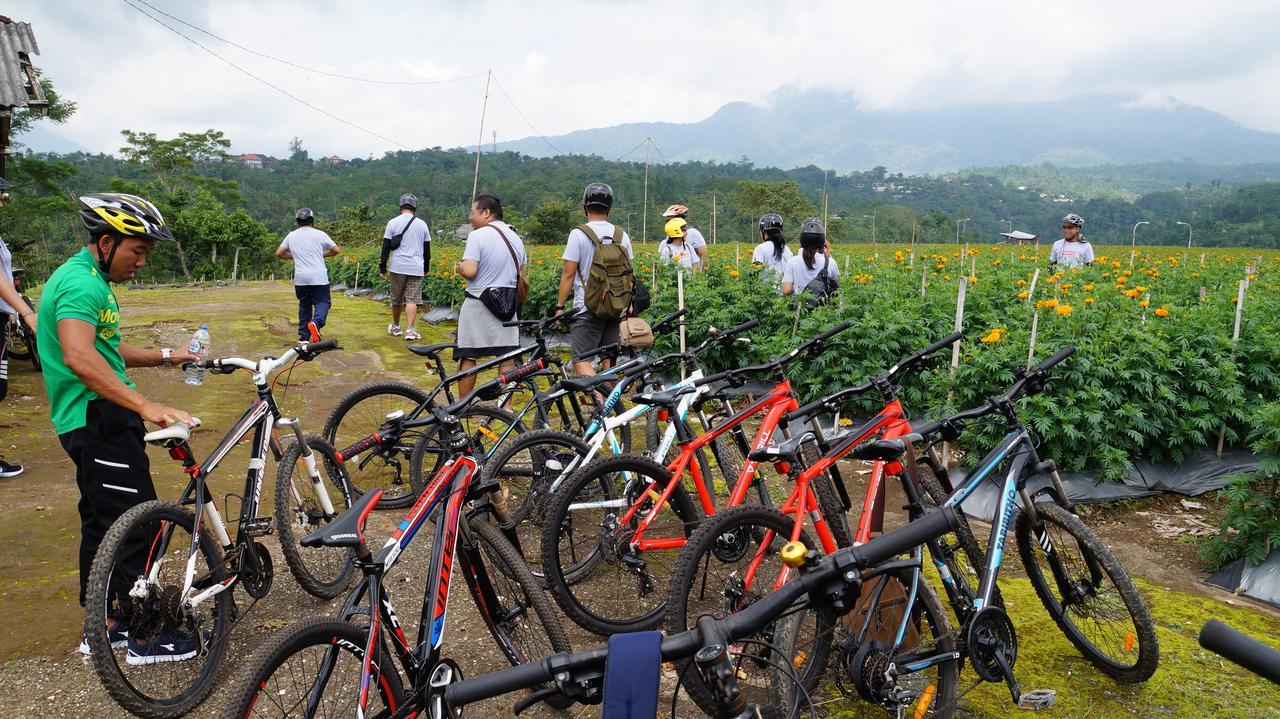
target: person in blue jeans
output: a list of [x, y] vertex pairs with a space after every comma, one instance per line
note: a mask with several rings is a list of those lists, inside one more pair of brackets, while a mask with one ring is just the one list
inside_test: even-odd
[[303, 207], [294, 214], [298, 227], [286, 236], [275, 253], [277, 257], [293, 261], [295, 265], [294, 282], [296, 296], [298, 300], [298, 339], [305, 341], [310, 339], [308, 324], [313, 321], [318, 328], [325, 326], [331, 305], [330, 287], [325, 258], [339, 254], [340, 249], [326, 233], [314, 227], [314, 215], [311, 209]]

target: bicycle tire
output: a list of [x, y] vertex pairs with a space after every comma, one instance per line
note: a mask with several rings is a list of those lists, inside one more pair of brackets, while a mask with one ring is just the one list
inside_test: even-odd
[[[188, 712], [206, 698], [211, 691], [228, 643], [229, 620], [233, 607], [230, 590], [213, 597], [211, 624], [203, 663], [190, 684], [180, 689], [172, 686], [172, 696], [152, 696], [146, 689], [136, 686], [136, 682], [149, 678], [149, 669], [158, 665], [147, 665], [127, 676], [110, 644], [105, 627], [105, 618], [111, 610], [109, 597], [120, 590], [120, 584], [113, 585], [112, 576], [123, 547], [154, 546], [146, 537], [152, 536], [154, 523], [170, 523], [185, 530], [189, 539], [194, 529], [194, 515], [184, 507], [171, 502], [153, 500], [134, 506], [114, 522], [100, 543], [90, 570], [86, 591], [86, 617], [84, 630], [91, 652], [91, 660], [98, 677], [114, 700], [129, 712], [148, 719], [172, 719]], [[202, 529], [197, 546], [208, 570], [208, 583], [221, 581], [225, 575], [219, 567], [223, 553], [210, 535]], [[160, 614], [161, 599], [151, 598], [144, 613], [134, 609], [130, 629]], [[185, 568], [188, 541], [181, 541], [179, 563]], [[181, 670], [194, 665], [188, 660], [163, 665]], [[197, 624], [196, 633], [204, 631], [201, 624]]]
[[[945, 556], [933, 558], [943, 562], [960, 589], [961, 594], [968, 598], [974, 598], [985, 570], [986, 555], [972, 530], [967, 517], [958, 505], [955, 512], [958, 522], [954, 535], [956, 543], [949, 543], [947, 534], [938, 539]], [[929, 470], [920, 472], [922, 502], [929, 508], [939, 507], [949, 499], [949, 495], [932, 465], [924, 464]], [[994, 586], [992, 594], [992, 605], [1000, 607], [1005, 606], [999, 586]], [[958, 548], [962, 556], [956, 553]], [[957, 616], [962, 620], [966, 618]]]
[[[513, 665], [535, 661], [555, 653], [571, 651], [571, 646], [558, 614], [523, 558], [498, 527], [483, 516], [474, 516], [468, 520], [473, 537], [487, 562], [498, 565], [497, 571], [488, 573], [502, 606], [503, 614], [515, 614], [515, 619], [528, 618], [528, 612], [511, 612], [496, 582], [503, 578], [512, 582], [514, 586], [506, 588], [506, 592], [518, 592], [521, 596], [515, 600], [523, 608], [532, 607], [545, 635], [546, 642], [517, 641], [510, 628], [494, 622], [486, 612], [481, 613], [490, 632], [506, 659]], [[561, 694], [547, 702], [558, 709], [566, 708], [574, 702]]]
[[[510, 441], [512, 434], [506, 432], [509, 427], [516, 436], [524, 435], [526, 427], [510, 412], [497, 407], [485, 405], [472, 405], [456, 415], [466, 431], [478, 440], [484, 455], [489, 455], [493, 450], [493, 442], [497, 442], [505, 435], [504, 443]], [[408, 497], [408, 504], [413, 504], [453, 452], [445, 446], [442, 437], [443, 427], [436, 424], [425, 429], [414, 444], [409, 461], [409, 485], [412, 493]], [[491, 428], [501, 425], [500, 434]], [[430, 469], [424, 470], [424, 466], [430, 460]]]
[[[428, 394], [409, 384], [389, 381], [370, 383], [357, 388], [339, 401], [326, 420], [321, 436], [338, 450], [376, 432], [384, 422], [386, 413], [394, 409], [402, 409], [408, 414], [428, 400]], [[392, 449], [380, 449], [366, 462], [356, 457], [346, 462], [348, 476], [356, 498], [375, 488], [384, 488], [384, 493], [377, 505], [377, 509], [392, 509], [409, 507], [415, 499], [410, 483], [410, 468], [400, 464], [409, 462], [414, 446], [423, 432], [414, 429], [399, 439]], [[369, 409], [357, 412], [359, 405], [367, 402]]]
[[[744, 459], [732, 437], [727, 433], [716, 437], [708, 446], [699, 448], [695, 453], [695, 458], [715, 500], [727, 499], [732, 489], [736, 485]], [[646, 416], [646, 445], [651, 457], [656, 451], [666, 427], [658, 420], [658, 411], [650, 411]], [[724, 491], [719, 493], [715, 474], [707, 457], [709, 452], [715, 460], [720, 476], [724, 481]], [[726, 417], [712, 416], [707, 418], [713, 427]], [[669, 451], [679, 451], [679, 445], [677, 441]]]
[[42, 362], [39, 354], [38, 347], [37, 335], [33, 332], [23, 329], [30, 351], [30, 360], [36, 373], [42, 373]]
[[[603, 511], [601, 520], [586, 519], [584, 510], [572, 511], [571, 505], [601, 495], [605, 500], [624, 499], [624, 508], [635, 501], [622, 496], [621, 488], [610, 479], [615, 473], [634, 473], [639, 479], [633, 482], [635, 497], [654, 480], [664, 486], [676, 480], [666, 506], [676, 516], [665, 524], [656, 521], [649, 529], [661, 537], [669, 537], [682, 526], [685, 539], [691, 534], [702, 517], [685, 490], [664, 466], [643, 458], [622, 455], [598, 459], [580, 470], [551, 498], [544, 526], [541, 550], [542, 566], [548, 589], [565, 614], [578, 626], [601, 636], [650, 629], [659, 626], [665, 606], [665, 587], [658, 586], [658, 578], [648, 571], [648, 562], [668, 558], [670, 551], [643, 553], [650, 558], [642, 566], [632, 563], [632, 570], [621, 570], [622, 558], [630, 528], [620, 528], [606, 535], [603, 523], [617, 514]], [[565, 547], [572, 551], [574, 528], [579, 521], [588, 532], [589, 554], [580, 560], [573, 556], [563, 557]], [[639, 608], [639, 612], [623, 616], [611, 609], [602, 593], [611, 594], [618, 600], [611, 606]], [[639, 591], [627, 592], [629, 574], [640, 580]], [[662, 597], [654, 606], [645, 607], [640, 600], [649, 596]], [[603, 564], [620, 569], [616, 572], [596, 571]], [[567, 571], [562, 559], [572, 560]]]
[[[296, 715], [279, 704], [278, 698], [298, 689], [292, 680], [285, 689], [274, 688], [272, 680], [290, 659], [313, 648], [327, 653], [330, 647], [339, 652], [339, 661], [345, 654], [353, 660], [355, 672], [351, 682], [328, 682], [335, 696], [340, 696], [344, 706], [350, 703], [350, 709], [325, 712], [324, 716], [353, 716], [360, 664], [368, 639], [369, 628], [329, 617], [310, 617], [299, 621], [272, 637], [252, 655], [235, 681], [222, 716], [249, 719], [253, 717], [291, 717]], [[369, 693], [383, 703], [383, 712], [365, 715], [371, 717], [385, 717], [403, 702], [405, 694], [400, 676], [384, 644], [379, 642], [378, 681], [371, 683], [378, 689]], [[268, 713], [273, 704], [281, 709], [276, 713]]]
[[[669, 588], [663, 620], [664, 631], [670, 635], [693, 628], [698, 615], [707, 614], [720, 618], [746, 607], [773, 591], [773, 584], [781, 565], [777, 550], [787, 543], [795, 521], [775, 508], [747, 505], [725, 509], [702, 522], [681, 551]], [[748, 693], [747, 700], [758, 704], [776, 704], [778, 700], [771, 676], [777, 668], [767, 669], [765, 658], [774, 658], [771, 652], [753, 661], [742, 659], [738, 671], [739, 686]], [[830, 639], [833, 618], [828, 611], [816, 612], [818, 630], [810, 650], [803, 654], [807, 660], [800, 675], [806, 691], [812, 691], [824, 672], [831, 648]], [[692, 660], [675, 662], [677, 674], [684, 675], [683, 686], [691, 699], [711, 716], [718, 706], [711, 692], [693, 670], [686, 671]], [[758, 556], [774, 568], [761, 570], [755, 575], [765, 579], [765, 584], [755, 589], [741, 587], [743, 572], [734, 562], [753, 559]], [[775, 622], [758, 636], [759, 640], [772, 644], [779, 627]], [[723, 578], [709, 579], [711, 567], [732, 567]], [[800, 541], [811, 550], [822, 551], [820, 545], [803, 532]], [[801, 656], [801, 650], [787, 653], [784, 660], [794, 666], [795, 658]], [[774, 532], [768, 545], [761, 544], [769, 531]], [[724, 605], [728, 602], [741, 603], [731, 609]], [[764, 673], [748, 672], [751, 668], [764, 669]], [[734, 591], [747, 595], [732, 598]], [[700, 569], [707, 573], [699, 578]]]
[[[1055, 504], [1036, 504], [1036, 513], [1045, 525], [1056, 525], [1075, 541], [1086, 569], [1091, 573], [1103, 572], [1115, 588], [1133, 626], [1125, 626], [1126, 635], [1121, 641], [1121, 654], [1133, 654], [1132, 647], [1136, 644], [1136, 657], [1132, 664], [1118, 662], [1083, 632], [1056, 594], [1057, 582], [1043, 573], [1038, 556], [1045, 551], [1043, 540], [1034, 537], [1026, 512], [1020, 512], [1015, 527], [1015, 536], [1028, 578], [1046, 609], [1067, 638], [1087, 660], [1103, 673], [1122, 683], [1139, 683], [1149, 679], [1157, 668], [1159, 657], [1158, 641], [1148, 609], [1126, 571], [1104, 542], [1075, 515]], [[1060, 558], [1069, 548], [1062, 542], [1050, 537], [1055, 552]]]
[[21, 327], [16, 324], [21, 322], [21, 318], [10, 318], [6, 327], [6, 342], [5, 353], [9, 358], [22, 361], [31, 360], [35, 353], [28, 340], [30, 335]]
[[[275, 514], [281, 549], [290, 571], [304, 591], [320, 599], [333, 599], [347, 587], [353, 575], [355, 549], [335, 547], [302, 548], [299, 542], [303, 536], [319, 529], [334, 518], [325, 518], [322, 508], [309, 496], [311, 481], [306, 475], [300, 446], [295, 442], [289, 444], [282, 456], [277, 475], [275, 499]], [[339, 514], [352, 505], [353, 494], [342, 463], [337, 461], [333, 447], [320, 436], [306, 435], [305, 440], [312, 453], [322, 477], [328, 479], [326, 491], [335, 510]], [[296, 469], [302, 470], [298, 479], [301, 489], [293, 484]]]

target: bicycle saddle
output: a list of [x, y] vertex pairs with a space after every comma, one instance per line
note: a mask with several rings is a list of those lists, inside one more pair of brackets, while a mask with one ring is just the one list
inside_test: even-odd
[[363, 529], [368, 516], [376, 505], [382, 494], [382, 489], [377, 489], [366, 493], [352, 506], [323, 527], [306, 535], [299, 541], [303, 547], [357, 547], [363, 543]]
[[669, 408], [674, 408], [682, 395], [695, 393], [696, 389], [691, 384], [662, 391], [650, 392], [634, 395], [631, 399], [633, 403]]
[[900, 459], [906, 451], [906, 445], [901, 439], [880, 439], [863, 443], [852, 451], [852, 456], [857, 459], [867, 461], [892, 461]]
[[586, 392], [592, 390], [598, 385], [609, 382], [613, 382], [618, 380], [618, 376], [602, 375], [584, 375], [560, 379], [558, 386], [562, 389], [569, 391], [580, 392]]
[[748, 459], [757, 462], [777, 462], [781, 461], [794, 462], [798, 460], [800, 448], [803, 443], [814, 439], [814, 432], [804, 432], [781, 443], [753, 450], [748, 453]]
[[448, 349], [454, 349], [457, 347], [456, 343], [439, 343], [428, 345], [407, 345], [407, 349], [411, 352], [420, 356], [435, 358], [438, 353]]
[[190, 430], [201, 425], [200, 419], [192, 417], [193, 423], [189, 426], [179, 422], [175, 422], [167, 427], [144, 434], [144, 442], [170, 447], [188, 441], [190, 437]]

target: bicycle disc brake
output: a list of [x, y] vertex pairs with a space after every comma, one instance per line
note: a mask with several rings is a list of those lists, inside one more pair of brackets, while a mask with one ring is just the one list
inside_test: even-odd
[[716, 537], [712, 550], [712, 554], [718, 560], [724, 563], [734, 563], [740, 561], [746, 554], [750, 547], [751, 541], [747, 527], [738, 526]]

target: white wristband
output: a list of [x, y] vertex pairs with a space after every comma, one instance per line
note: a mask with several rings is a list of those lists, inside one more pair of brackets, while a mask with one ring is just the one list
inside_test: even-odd
[[161, 348], [162, 360], [162, 365], [166, 367], [171, 366], [171, 360], [172, 348]]

